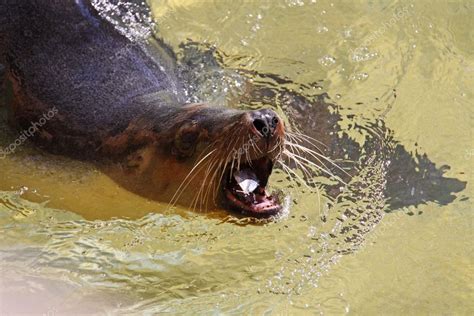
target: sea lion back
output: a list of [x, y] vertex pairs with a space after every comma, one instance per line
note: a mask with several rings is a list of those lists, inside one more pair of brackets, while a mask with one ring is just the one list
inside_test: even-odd
[[121, 129], [135, 116], [141, 111], [133, 102], [135, 97], [162, 91], [178, 93], [178, 84], [167, 69], [144, 51], [139, 43], [135, 43], [121, 34], [109, 23], [101, 18], [90, 4], [79, 0], [75, 1], [71, 0], [57, 1], [45, 0], [41, 1], [23, 1], [19, 4], [10, 4], [6, 12], [8, 27], [2, 28], [3, 44], [2, 54], [8, 66], [9, 73], [19, 97], [15, 110], [21, 126], [38, 117], [37, 110], [45, 111], [50, 108], [56, 108], [59, 116], [68, 123], [61, 127], [70, 135], [89, 133], [93, 135], [104, 134], [117, 129]]

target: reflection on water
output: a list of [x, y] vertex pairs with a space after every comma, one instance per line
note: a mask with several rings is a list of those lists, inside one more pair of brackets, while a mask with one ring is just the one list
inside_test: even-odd
[[[382, 310], [395, 315], [406, 312], [467, 314], [474, 309], [469, 266], [472, 261], [472, 154], [472, 86], [474, 82], [473, 8], [469, 3], [436, 4], [380, 3], [361, 4], [301, 1], [239, 4], [235, 2], [151, 1], [159, 35], [175, 50], [180, 63], [180, 77], [188, 84], [189, 100], [247, 108], [274, 107], [290, 127], [325, 143], [319, 148], [342, 169], [323, 161], [342, 182], [315, 170], [306, 175], [294, 162], [288, 162], [307, 185], [278, 169], [272, 177], [272, 185], [292, 200], [289, 215], [275, 222], [249, 226], [245, 220], [218, 214], [193, 214], [182, 208], [173, 214], [162, 213], [164, 206], [130, 194], [89, 165], [40, 152], [28, 143], [1, 161], [0, 202], [1, 257], [3, 310], [28, 312], [95, 311], [147, 312], [288, 313], [302, 312], [336, 314], [351, 312], [369, 314]], [[0, 146], [4, 147], [17, 137], [2, 117]], [[33, 303], [26, 307], [14, 303], [20, 295]]]

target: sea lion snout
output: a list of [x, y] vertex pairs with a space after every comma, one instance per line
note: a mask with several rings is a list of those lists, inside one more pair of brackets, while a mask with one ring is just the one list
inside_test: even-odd
[[249, 118], [252, 123], [254, 133], [269, 140], [274, 137], [280, 136], [283, 131], [283, 126], [279, 117], [273, 110], [267, 109], [260, 110], [249, 112]]

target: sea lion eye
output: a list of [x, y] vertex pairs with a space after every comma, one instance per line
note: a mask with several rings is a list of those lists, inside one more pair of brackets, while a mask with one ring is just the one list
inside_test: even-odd
[[200, 135], [199, 128], [195, 122], [191, 122], [182, 126], [178, 131], [175, 137], [174, 144], [174, 154], [181, 158], [193, 156]]

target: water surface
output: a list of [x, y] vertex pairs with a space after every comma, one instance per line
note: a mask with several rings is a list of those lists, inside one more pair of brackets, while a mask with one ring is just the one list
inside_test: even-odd
[[[190, 60], [196, 65], [203, 64], [201, 71], [194, 71], [189, 78], [197, 84], [190, 88], [190, 101], [201, 100], [216, 104], [246, 108], [269, 106], [280, 112], [289, 126], [317, 130], [310, 105], [282, 99], [253, 101], [238, 96], [246, 93], [237, 72], [249, 74], [255, 84], [273, 91], [287, 91], [314, 100], [324, 94], [326, 104], [333, 104], [341, 120], [337, 124], [350, 141], [339, 142], [349, 156], [340, 163], [358, 170], [343, 191], [333, 195], [330, 176], [320, 175], [311, 180], [318, 185], [307, 188], [288, 178], [281, 169], [272, 176], [273, 187], [282, 191], [289, 201], [289, 212], [277, 221], [257, 225], [219, 210], [204, 215], [182, 208], [166, 213], [166, 205], [140, 198], [123, 189], [90, 164], [44, 153], [27, 142], [0, 161], [1, 312], [59, 313], [70, 312], [129, 312], [293, 314], [473, 314], [473, 257], [472, 168], [473, 164], [474, 8], [471, 1], [439, 2], [374, 1], [362, 3], [299, 0], [266, 2], [210, 1], [150, 1], [158, 34], [175, 50], [180, 60]], [[402, 159], [400, 173], [428, 170], [434, 174], [420, 174], [405, 187], [386, 175], [396, 159]], [[0, 144], [4, 149], [19, 136], [7, 126], [4, 106], [2, 112]], [[371, 143], [369, 135], [384, 130], [383, 141]], [[365, 149], [352, 156], [354, 149], [342, 146], [353, 143]], [[220, 63], [214, 68], [206, 56]], [[370, 189], [359, 191], [362, 182]]]

